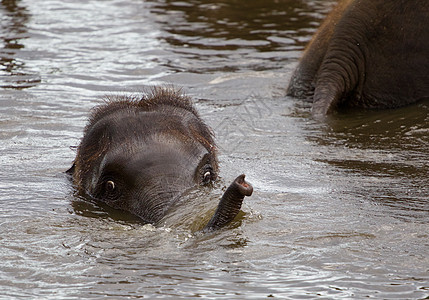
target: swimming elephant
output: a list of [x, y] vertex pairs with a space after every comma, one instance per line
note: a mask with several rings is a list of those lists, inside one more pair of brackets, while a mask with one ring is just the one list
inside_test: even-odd
[[310, 99], [313, 103], [312, 112], [315, 117], [323, 117], [335, 109], [343, 106], [367, 108], [395, 108], [429, 98], [429, 0], [347, 0], [341, 2], [324, 21], [308, 46], [291, 79], [287, 93], [291, 96]]
[[[80, 144], [77, 149], [77, 154], [72, 166], [67, 172], [72, 175], [72, 179], [77, 190], [82, 194], [103, 202], [112, 207], [130, 212], [140, 217], [144, 222], [155, 224], [165, 216], [169, 208], [178, 201], [186, 190], [198, 184], [206, 185], [217, 179], [218, 167], [216, 148], [210, 128], [202, 121], [189, 98], [172, 89], [162, 88], [155, 88], [138, 99], [124, 96], [107, 99], [107, 103], [96, 108], [92, 113]], [[239, 175], [225, 192], [214, 215], [203, 230], [218, 229], [233, 220], [240, 210], [244, 197], [252, 194], [253, 188], [245, 179], [245, 175]]]

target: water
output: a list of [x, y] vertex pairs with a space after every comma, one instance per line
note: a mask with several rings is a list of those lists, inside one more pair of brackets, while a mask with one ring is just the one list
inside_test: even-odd
[[[3, 0], [0, 5], [1, 26], [0, 75], [0, 204], [0, 298], [76, 299], [119, 298], [170, 298], [259, 299], [270, 297], [283, 299], [334, 298], [392, 298], [423, 299], [429, 297], [429, 190], [428, 186], [429, 130], [429, 103], [421, 103], [401, 109], [378, 112], [353, 111], [335, 115], [324, 123], [312, 121], [308, 104], [284, 96], [287, 83], [304, 47], [334, 1], [287, 0], [269, 1], [221, 1], [210, 3], [203, 1], [56, 1]], [[226, 229], [206, 235], [192, 234], [192, 226], [207, 219], [207, 207], [195, 204], [194, 219], [178, 214], [156, 227], [142, 224], [130, 216], [77, 198], [64, 172], [70, 166], [76, 152], [69, 148], [78, 144], [90, 110], [106, 94], [139, 92], [150, 85], [171, 84], [180, 87], [193, 98], [202, 117], [215, 131], [220, 150], [221, 183], [212, 191], [195, 190], [196, 199], [208, 198], [213, 209], [225, 185], [242, 172], [254, 186], [254, 196], [246, 198], [242, 215]]]

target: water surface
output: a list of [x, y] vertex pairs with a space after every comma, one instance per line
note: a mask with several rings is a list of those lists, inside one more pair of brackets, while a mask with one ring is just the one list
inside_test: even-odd
[[[258, 1], [150, 1], [136, 0], [80, 1], [2, 0], [0, 6], [0, 154], [0, 298], [64, 299], [194, 297], [218, 299], [307, 298], [392, 298], [423, 299], [429, 296], [429, 189], [428, 184], [429, 134], [429, 103], [421, 103], [401, 109], [373, 112], [352, 111], [334, 115], [325, 124], [312, 121], [308, 104], [284, 96], [288, 80], [306, 44], [332, 5], [333, 1], [296, 0]], [[70, 147], [78, 145], [89, 111], [106, 94], [139, 92], [151, 85], [174, 84], [191, 96], [205, 121], [215, 130], [220, 153], [221, 181], [213, 191], [196, 189], [192, 198], [203, 201], [195, 206], [194, 219], [175, 213], [157, 227], [142, 224], [133, 217], [78, 198], [64, 173], [71, 165], [75, 152]], [[207, 211], [215, 207], [223, 187], [242, 172], [254, 186], [254, 195], [246, 199], [242, 215], [227, 228], [212, 234], [192, 234], [192, 224], [207, 220]]]

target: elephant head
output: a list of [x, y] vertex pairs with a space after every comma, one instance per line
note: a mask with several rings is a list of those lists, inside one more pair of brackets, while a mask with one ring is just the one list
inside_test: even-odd
[[[211, 130], [204, 124], [188, 98], [180, 95], [176, 91], [158, 88], [139, 99], [127, 97], [109, 99], [107, 103], [95, 108], [85, 129], [83, 138], [78, 148], [77, 155], [73, 165], [69, 172], [73, 177], [74, 184], [81, 193], [105, 203], [112, 207], [130, 212], [138, 216], [147, 223], [156, 223], [164, 217], [170, 207], [179, 200], [184, 191], [196, 185], [209, 184], [217, 178], [218, 166], [215, 146]], [[244, 195], [251, 195], [251, 186], [244, 181], [244, 175], [236, 179], [222, 199], [214, 218], [206, 228], [213, 229], [220, 227], [233, 219], [240, 209]]]

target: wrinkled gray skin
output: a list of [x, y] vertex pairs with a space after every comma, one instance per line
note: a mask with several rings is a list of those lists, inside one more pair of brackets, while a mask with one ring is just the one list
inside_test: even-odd
[[322, 118], [338, 107], [387, 108], [395, 108], [429, 98], [429, 0], [347, 0], [341, 2], [325, 20], [307, 48], [292, 78], [288, 88], [288, 95], [308, 99], [313, 102], [312, 114], [317, 118]]
[[229, 186], [222, 198], [214, 215], [205, 227], [205, 230], [211, 230], [219, 228], [227, 224], [234, 219], [239, 212], [243, 201], [245, 196], [252, 196], [253, 188], [250, 184], [245, 181], [245, 175], [243, 174], [236, 178], [233, 183]]
[[[163, 218], [171, 206], [176, 203], [187, 189], [202, 184], [209, 184], [217, 178], [218, 166], [212, 133], [199, 117], [189, 99], [170, 89], [155, 88], [151, 94], [145, 95], [140, 99], [125, 97], [114, 99], [95, 109], [84, 132], [84, 136], [78, 148], [77, 155], [73, 165], [68, 172], [72, 176], [74, 184], [80, 193], [103, 202], [112, 207], [130, 212], [138, 216], [145, 222], [155, 224]], [[244, 197], [252, 194], [252, 188], [240, 175], [226, 191], [214, 216], [204, 230], [218, 229], [233, 220], [239, 211]]]

